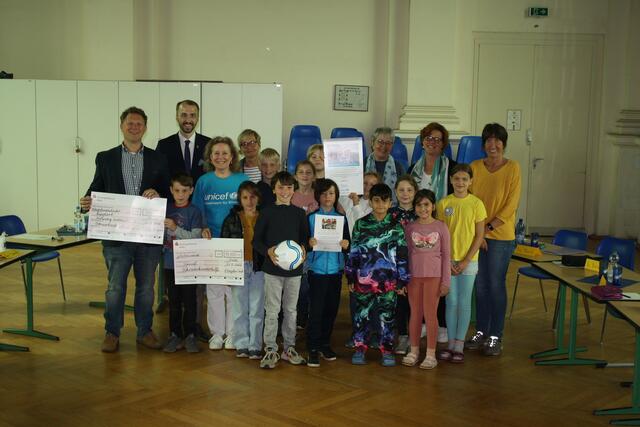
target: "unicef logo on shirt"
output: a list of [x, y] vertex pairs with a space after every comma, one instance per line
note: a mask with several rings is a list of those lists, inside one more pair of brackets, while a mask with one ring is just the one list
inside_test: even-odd
[[237, 199], [237, 191], [232, 191], [234, 192], [219, 193], [213, 194], [208, 194], [204, 196], [204, 200], [207, 201], [236, 201]]
[[449, 217], [453, 215], [454, 211], [453, 207], [446, 207], [444, 211], [445, 216]]

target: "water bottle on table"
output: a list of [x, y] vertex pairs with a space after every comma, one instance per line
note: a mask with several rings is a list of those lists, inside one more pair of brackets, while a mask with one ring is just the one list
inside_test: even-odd
[[526, 229], [523, 218], [520, 218], [517, 223], [515, 229], [516, 243], [521, 245], [525, 243], [525, 237]]
[[609, 257], [608, 263], [606, 271], [606, 279], [607, 283], [613, 285], [620, 286], [622, 281], [622, 267], [619, 263], [619, 256], [617, 252], [613, 252]]

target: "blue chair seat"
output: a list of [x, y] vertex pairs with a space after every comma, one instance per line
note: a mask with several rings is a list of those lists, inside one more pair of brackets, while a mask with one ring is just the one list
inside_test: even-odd
[[540, 280], [553, 280], [554, 277], [539, 269], [535, 267], [531, 266], [525, 266], [527, 267], [522, 267], [518, 270], [519, 274], [532, 278]]
[[59, 257], [60, 255], [58, 251], [52, 251], [40, 254], [39, 254], [33, 257], [32, 260], [34, 262], [43, 262], [51, 260]]

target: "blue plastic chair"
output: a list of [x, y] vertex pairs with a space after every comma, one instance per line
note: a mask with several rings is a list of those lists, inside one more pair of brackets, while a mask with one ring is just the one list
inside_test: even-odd
[[[15, 215], [7, 215], [5, 216], [0, 216], [0, 235], [3, 231], [9, 236], [26, 233], [26, 229], [21, 219]], [[66, 301], [66, 296], [61, 268], [60, 255], [58, 251], [51, 251], [39, 254], [32, 257], [33, 267], [33, 272], [34, 274], [37, 263], [49, 261], [57, 258], [61, 287], [64, 301]], [[26, 282], [24, 268], [24, 260], [21, 264], [23, 279], [26, 289]]]
[[319, 127], [314, 125], [297, 125], [292, 127], [290, 134], [289, 143], [287, 151], [287, 157], [286, 168], [288, 172], [294, 174], [296, 163], [307, 158], [307, 151], [309, 147], [315, 144], [322, 144], [322, 139]]
[[[424, 149], [420, 135], [418, 135], [415, 140], [411, 161], [411, 165], [413, 165], [423, 156]], [[453, 160], [453, 156], [452, 151], [451, 144], [448, 144], [444, 151], [445, 156]]]
[[322, 140], [321, 132], [319, 127], [315, 125], [296, 125], [292, 127], [290, 134], [290, 138], [295, 137], [303, 137], [314, 138]]
[[406, 147], [402, 142], [401, 137], [395, 136], [394, 144], [391, 151], [391, 156], [400, 163], [403, 167], [406, 172], [409, 166], [408, 161], [408, 151]]
[[298, 162], [307, 158], [307, 152], [309, 148], [313, 145], [322, 143], [322, 141], [315, 138], [303, 137], [295, 137], [290, 139], [288, 151], [287, 156], [287, 171], [292, 174], [294, 174], [296, 166]]
[[466, 163], [468, 164], [475, 160], [485, 158], [487, 157], [485, 152], [482, 148], [482, 138], [479, 136], [465, 136], [461, 138], [457, 153], [456, 162], [459, 163]]
[[[613, 252], [617, 252], [619, 256], [619, 261], [621, 265], [631, 270], [634, 270], [635, 258], [635, 241], [628, 239], [621, 239], [613, 237], [606, 237], [601, 241], [596, 250], [596, 254], [602, 256], [602, 261], [606, 266], [609, 257]], [[611, 307], [606, 306], [601, 330], [600, 343], [603, 344], [604, 335], [607, 317], [608, 313], [617, 318], [623, 318], [619, 311]]]
[[331, 138], [352, 138], [357, 137], [361, 138], [362, 142], [363, 155], [363, 159], [367, 157], [367, 152], [366, 141], [362, 132], [354, 128], [345, 128], [339, 127], [337, 128], [333, 128], [331, 134]]
[[[577, 231], [563, 229], [556, 232], [552, 243], [556, 245], [579, 250], [586, 250], [588, 237], [586, 233]], [[544, 307], [546, 313], [547, 311], [547, 305], [542, 284], [542, 280], [556, 280], [553, 276], [533, 266], [526, 266], [518, 269], [509, 318], [511, 319], [514, 307], [519, 281], [521, 275], [538, 280]], [[590, 323], [590, 315], [588, 306], [588, 302], [585, 297], [583, 301], [585, 308], [585, 313]]]

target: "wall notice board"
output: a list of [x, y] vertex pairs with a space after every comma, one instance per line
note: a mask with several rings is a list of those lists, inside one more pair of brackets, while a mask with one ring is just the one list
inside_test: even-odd
[[369, 86], [345, 85], [334, 85], [334, 103], [333, 110], [356, 111], [368, 111]]

